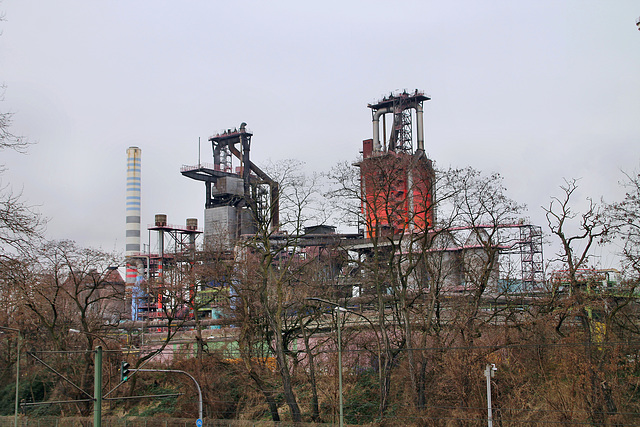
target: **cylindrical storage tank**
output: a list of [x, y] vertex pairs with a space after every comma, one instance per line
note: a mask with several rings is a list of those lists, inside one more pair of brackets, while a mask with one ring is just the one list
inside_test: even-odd
[[186, 227], [188, 231], [193, 231], [195, 232], [194, 233], [189, 233], [189, 246], [192, 251], [195, 251], [196, 247], [196, 239], [197, 233], [196, 235], [195, 231], [197, 231], [198, 223], [198, 222], [197, 218], [190, 218], [186, 219]]
[[155, 226], [160, 227], [166, 226], [167, 224], [167, 215], [165, 214], [156, 214], [155, 217]]
[[193, 231], [197, 230], [198, 224], [198, 219], [196, 218], [189, 218], [187, 219], [186, 220], [186, 226], [187, 230]]

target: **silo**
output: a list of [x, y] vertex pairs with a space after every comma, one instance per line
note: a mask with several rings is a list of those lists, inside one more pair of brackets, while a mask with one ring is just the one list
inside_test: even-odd
[[[186, 229], [189, 231], [197, 231], [198, 225], [198, 219], [196, 218], [187, 218], [186, 221]], [[193, 233], [189, 233], [189, 250], [194, 251], [195, 253], [196, 245], [196, 238], [197, 234]]]

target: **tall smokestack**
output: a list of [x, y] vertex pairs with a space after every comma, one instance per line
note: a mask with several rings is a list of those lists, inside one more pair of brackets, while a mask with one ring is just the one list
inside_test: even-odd
[[137, 147], [131, 147], [127, 149], [127, 173], [126, 196], [126, 256], [133, 256], [140, 254], [140, 234], [141, 182], [141, 149]]
[[141, 149], [137, 147], [129, 147], [127, 150], [127, 171], [126, 194], [126, 256], [127, 260], [126, 273], [126, 287], [125, 289], [127, 306], [131, 306], [132, 298], [132, 292], [135, 285], [138, 274], [138, 263], [135, 257], [140, 254], [141, 194]]

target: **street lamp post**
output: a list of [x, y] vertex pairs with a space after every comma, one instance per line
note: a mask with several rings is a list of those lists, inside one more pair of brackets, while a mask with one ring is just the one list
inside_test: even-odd
[[484, 374], [486, 377], [487, 399], [488, 421], [488, 427], [492, 427], [493, 425], [492, 409], [491, 396], [491, 379], [494, 375], [494, 374], [497, 369], [495, 364], [487, 364], [485, 368]]
[[[354, 314], [362, 318], [370, 324], [376, 336], [376, 340], [378, 349], [378, 370], [380, 393], [382, 393], [382, 362], [381, 355], [382, 357], [381, 341], [375, 326], [371, 320], [362, 314], [344, 307], [337, 303], [320, 298], [314, 297], [308, 297], [307, 300], [320, 302], [332, 306], [337, 310]], [[340, 378], [339, 376], [340, 400], [340, 408], [342, 412], [342, 374], [341, 341], [340, 336], [341, 332], [340, 327], [340, 323], [338, 323], [337, 334], [338, 332], [338, 342], [339, 364], [339, 370]], [[380, 415], [382, 415], [382, 404], [380, 407]]]
[[[341, 335], [341, 320], [338, 314], [337, 319], [338, 358], [339, 378], [339, 426], [342, 427], [344, 426], [343, 399], [343, 386], [342, 382], [343, 378], [342, 354]], [[334, 309], [337, 313], [346, 312], [347, 310], [337, 305]]]
[[20, 356], [22, 335], [19, 329], [1, 326], [0, 325], [0, 329], [12, 331], [17, 332], [18, 336], [17, 346], [16, 369], [15, 401], [14, 412], [14, 427], [18, 427], [18, 418], [19, 396], [19, 386], [20, 364]]
[[152, 369], [133, 369], [132, 372], [155, 372], [176, 373], [180, 373], [188, 376], [194, 383], [196, 387], [198, 393], [199, 403], [198, 408], [198, 412], [199, 420], [203, 420], [203, 401], [201, 387], [197, 381], [192, 375], [185, 371], [181, 370], [174, 370]]

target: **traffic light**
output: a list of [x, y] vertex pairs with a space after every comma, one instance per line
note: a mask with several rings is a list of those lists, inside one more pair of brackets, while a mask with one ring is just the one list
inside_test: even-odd
[[121, 364], [120, 374], [121, 382], [123, 382], [127, 381], [130, 373], [130, 365], [128, 362], [123, 361]]

